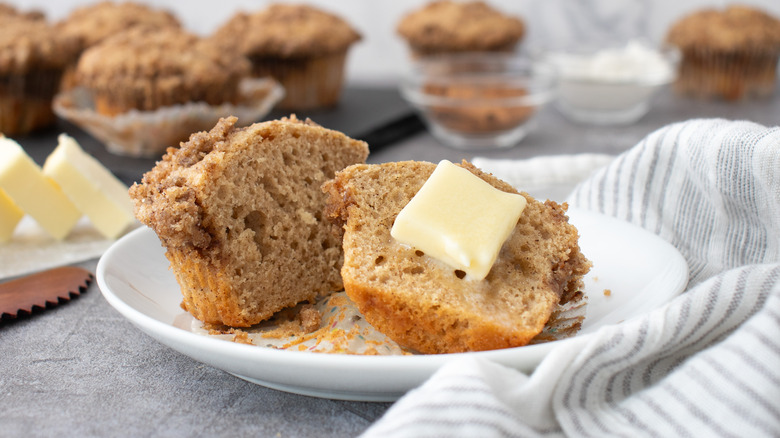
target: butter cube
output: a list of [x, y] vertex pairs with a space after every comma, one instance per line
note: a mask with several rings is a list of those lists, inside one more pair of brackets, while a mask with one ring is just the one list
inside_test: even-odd
[[409, 245], [457, 269], [462, 270], [472, 279], [481, 280], [487, 276], [494, 263], [503, 244], [514, 229], [528, 201], [521, 195], [508, 193], [498, 190], [469, 171], [446, 160], [442, 160], [426, 182], [414, 197], [399, 213], [391, 230], [391, 236], [401, 243]]
[[43, 174], [57, 182], [73, 204], [88, 217], [97, 230], [106, 237], [112, 239], [117, 237], [135, 221], [132, 203], [128, 193], [128, 188], [97, 160], [83, 150], [75, 140], [62, 133], [58, 139], [58, 146], [48, 157], [43, 168]]
[[24, 213], [3, 190], [4, 189], [0, 188], [0, 244], [8, 241], [12, 235], [18, 223], [24, 215]]
[[25, 152], [19, 144], [12, 140], [4, 137], [0, 137], [0, 186], [6, 193], [24, 212], [28, 214], [47, 232], [57, 240], [63, 239], [75, 225], [81, 215], [77, 208], [71, 203], [57, 184], [49, 178], [43, 175], [40, 168]]

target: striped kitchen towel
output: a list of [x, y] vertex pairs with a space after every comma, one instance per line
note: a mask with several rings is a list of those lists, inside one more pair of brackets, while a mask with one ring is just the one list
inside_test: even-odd
[[515, 436], [632, 437], [780, 437], [780, 127], [768, 128], [750, 122], [713, 119], [682, 122], [659, 129], [580, 184], [568, 198], [571, 205], [623, 219], [651, 231], [676, 246], [688, 262], [690, 281], [686, 291], [667, 305], [620, 324], [603, 327], [593, 335], [553, 350], [531, 375], [468, 356], [444, 366], [422, 386], [404, 396], [364, 433], [368, 437], [411, 437], [420, 436], [465, 437]]

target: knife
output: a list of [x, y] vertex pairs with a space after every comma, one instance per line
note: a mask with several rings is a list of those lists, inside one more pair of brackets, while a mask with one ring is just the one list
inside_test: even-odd
[[87, 270], [79, 267], [67, 266], [43, 271], [5, 282], [0, 284], [0, 319], [13, 319], [20, 315], [31, 315], [34, 311], [46, 309], [68, 301], [86, 291], [95, 277]]
[[425, 126], [422, 120], [416, 113], [411, 112], [402, 115], [380, 126], [359, 134], [352, 137], [367, 142], [371, 151], [374, 152], [405, 139], [425, 130]]

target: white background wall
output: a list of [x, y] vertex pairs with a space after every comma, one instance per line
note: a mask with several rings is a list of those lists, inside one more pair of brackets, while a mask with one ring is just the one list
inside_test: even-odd
[[[580, 41], [612, 41], [616, 39], [642, 36], [654, 42], [660, 42], [671, 23], [682, 16], [702, 7], [723, 6], [732, 2], [717, 0], [487, 0], [495, 7], [509, 13], [519, 15], [526, 21], [528, 33], [522, 47], [558, 46]], [[396, 24], [405, 13], [426, 4], [426, 0], [295, 0], [299, 3], [305, 2], [339, 14], [361, 32], [363, 40], [351, 49], [348, 61], [347, 78], [352, 83], [392, 84], [408, 66], [406, 47], [395, 31]], [[211, 32], [238, 10], [250, 11], [261, 8], [273, 1], [265, 0], [135, 0], [173, 11], [190, 31], [204, 35]], [[75, 7], [91, 3], [97, 0], [0, 0], [22, 9], [42, 9], [52, 21], [63, 19]], [[753, 5], [780, 17], [780, 0], [737, 0], [743, 4]]]

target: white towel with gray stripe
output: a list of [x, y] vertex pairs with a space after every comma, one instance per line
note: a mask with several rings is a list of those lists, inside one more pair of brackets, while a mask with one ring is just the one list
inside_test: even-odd
[[[750, 122], [715, 119], [683, 122], [661, 128], [579, 184], [568, 199], [570, 205], [623, 219], [651, 231], [677, 247], [689, 264], [690, 280], [685, 292], [665, 305], [637, 318], [601, 328], [591, 336], [553, 350], [530, 375], [466, 355], [440, 369], [425, 383], [399, 400], [364, 435], [372, 437], [489, 437], [493, 436], [658, 437], [780, 437], [780, 127], [768, 128]], [[502, 172], [511, 172], [512, 166], [504, 162]]]

